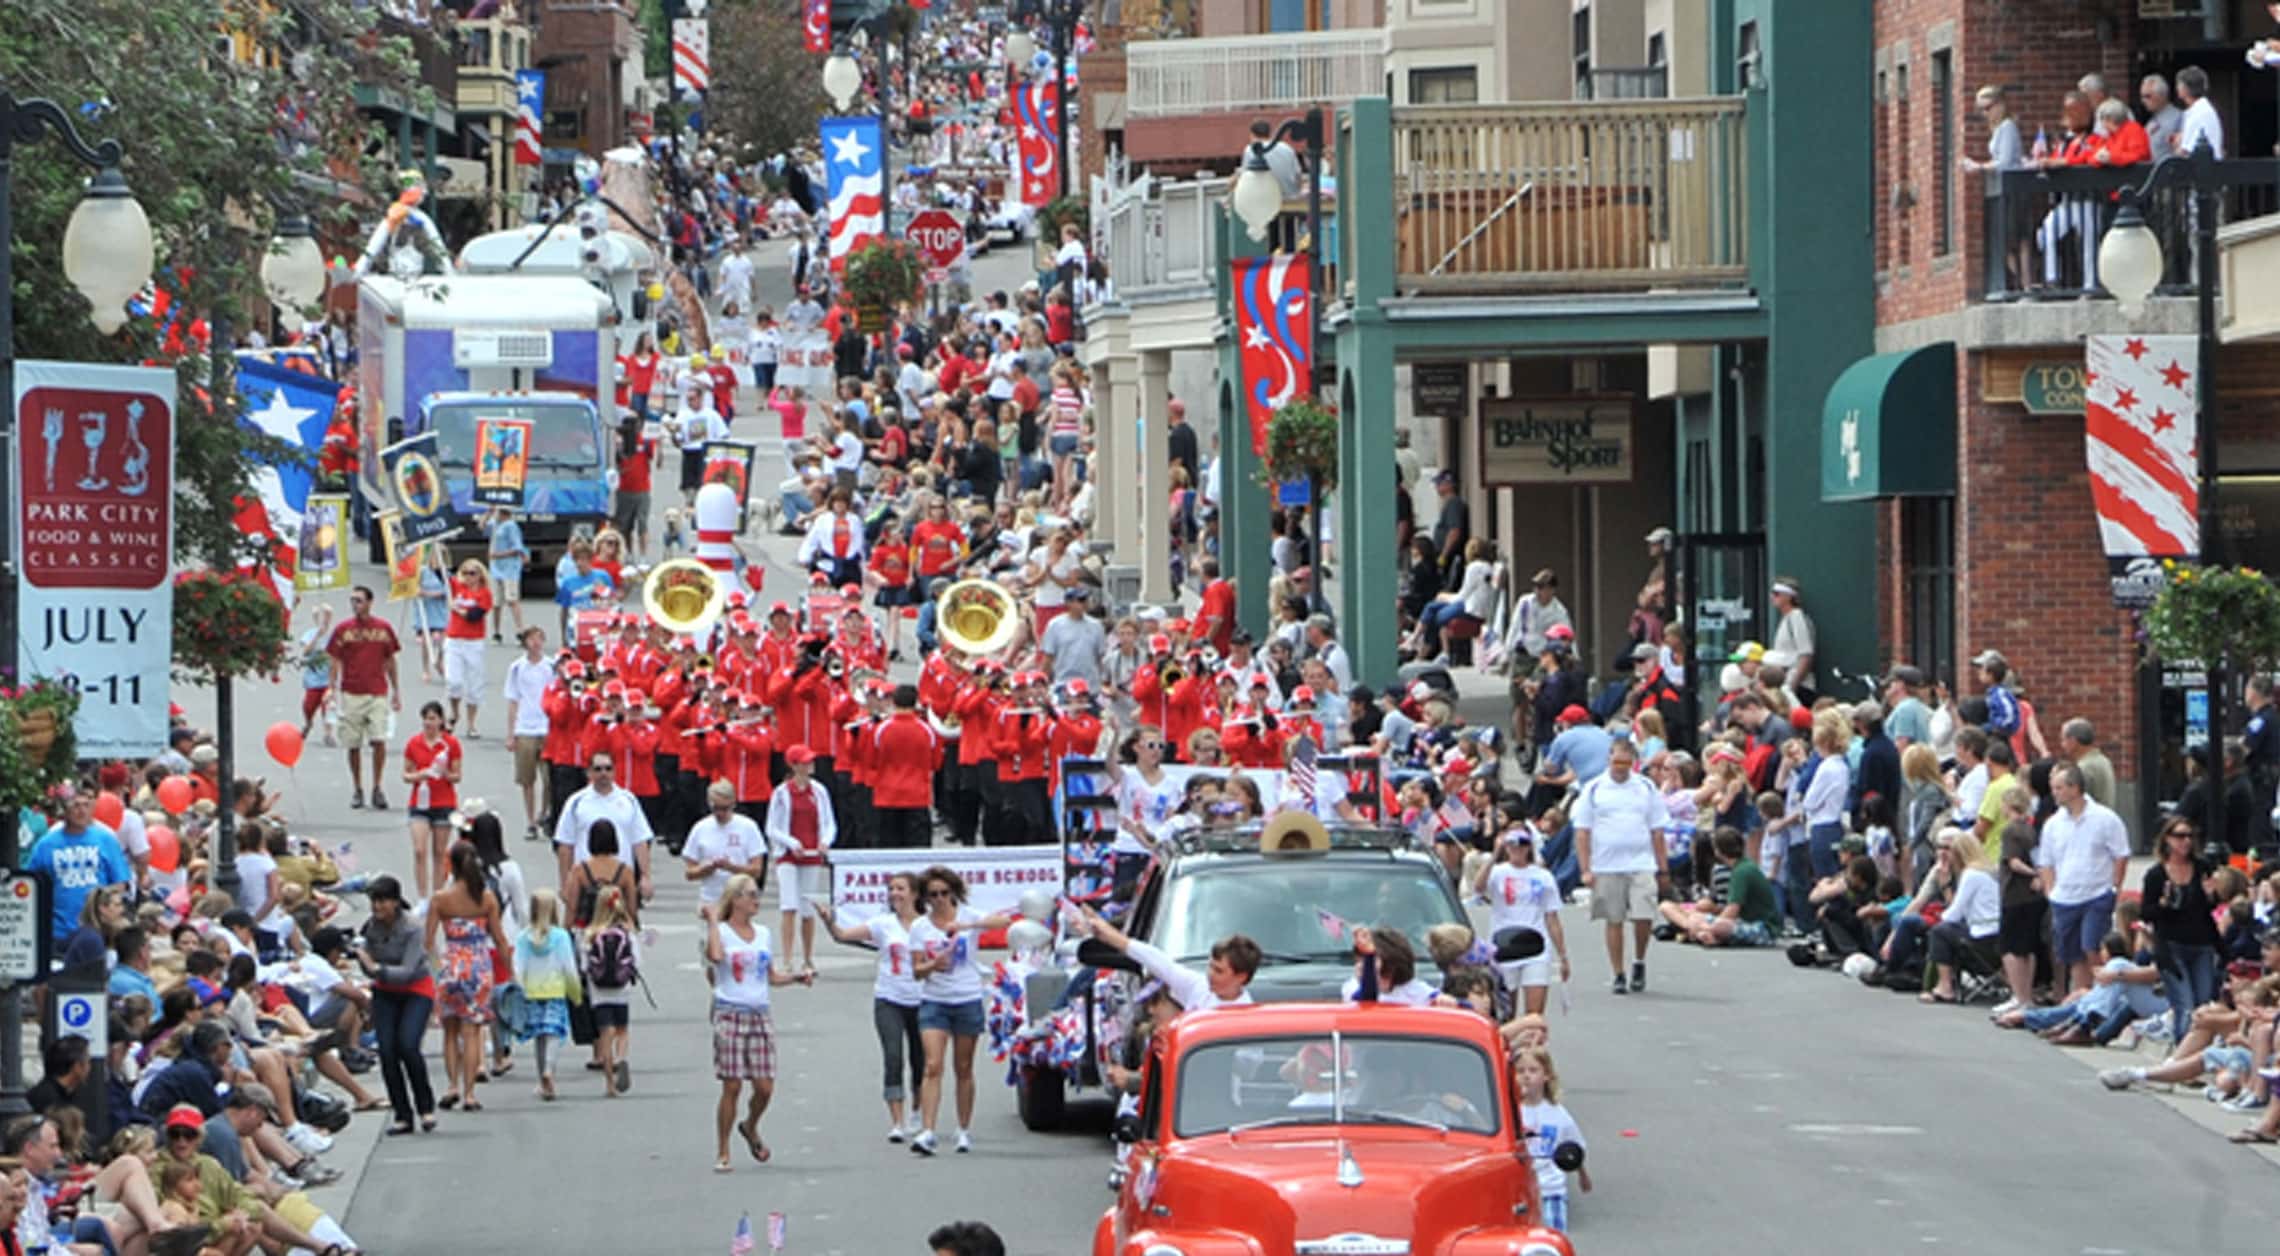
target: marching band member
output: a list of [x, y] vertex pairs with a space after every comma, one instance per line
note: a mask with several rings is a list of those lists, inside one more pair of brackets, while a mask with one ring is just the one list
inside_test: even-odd
[[585, 700], [585, 665], [567, 650], [558, 661], [554, 682], [546, 690], [540, 702], [549, 722], [541, 757], [549, 766], [551, 808], [557, 816], [563, 801], [583, 787], [586, 761], [580, 747], [588, 707]]
[[1171, 725], [1169, 694], [1171, 687], [1163, 683], [1163, 672], [1172, 667], [1173, 645], [1170, 635], [1159, 633], [1148, 637], [1147, 646], [1150, 658], [1134, 675], [1129, 689], [1137, 708], [1135, 716], [1138, 726], [1153, 727], [1161, 732]]
[[[733, 785], [736, 811], [759, 825], [764, 823], [773, 791], [772, 766], [776, 756], [775, 744], [767, 723], [768, 710], [755, 693], [747, 690], [733, 694], [736, 710], [726, 731], [727, 744], [721, 777]], [[765, 859], [759, 880], [765, 883]]]
[[1055, 832], [1047, 787], [1049, 751], [1053, 720], [1044, 708], [1046, 679], [1040, 672], [1030, 671], [1014, 675], [1012, 699], [998, 711], [992, 738], [996, 758], [1001, 824], [984, 835], [989, 845], [1021, 845], [1052, 841]]
[[996, 769], [992, 731], [996, 709], [994, 687], [998, 666], [990, 659], [977, 659], [959, 688], [951, 709], [960, 722], [958, 788], [953, 792], [950, 816], [953, 840], [963, 845], [975, 845], [979, 827], [992, 821], [991, 813], [996, 800]]
[[891, 696], [892, 712], [873, 729], [868, 755], [871, 762], [878, 846], [889, 848], [923, 848], [930, 845], [935, 779], [945, 757], [943, 740], [918, 713], [920, 697], [918, 686], [896, 685]]
[[620, 783], [636, 797], [655, 835], [677, 851], [683, 830], [668, 826], [669, 817], [664, 788], [657, 772], [657, 748], [660, 738], [660, 728], [653, 720], [646, 692], [628, 687], [623, 694], [623, 719], [612, 745], [619, 768]]

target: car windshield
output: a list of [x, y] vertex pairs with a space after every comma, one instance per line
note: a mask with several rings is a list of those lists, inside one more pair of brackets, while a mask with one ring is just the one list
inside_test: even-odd
[[1183, 962], [1207, 960], [1212, 944], [1232, 933], [1245, 933], [1268, 954], [1340, 962], [1351, 955], [1350, 929], [1355, 926], [1399, 929], [1422, 953], [1426, 929], [1464, 919], [1439, 873], [1422, 862], [1376, 859], [1332, 860], [1239, 862], [1196, 868], [1192, 874], [1172, 877], [1152, 943]]
[[1493, 1062], [1478, 1046], [1450, 1039], [1383, 1035], [1345, 1035], [1336, 1042], [1327, 1036], [1251, 1038], [1210, 1043], [1190, 1050], [1179, 1063], [1174, 1130], [1183, 1137], [1280, 1125], [1398, 1125], [1480, 1134], [1496, 1134], [1500, 1127]]
[[474, 450], [476, 422], [482, 418], [526, 420], [532, 422], [530, 468], [533, 475], [567, 471], [592, 475], [599, 464], [598, 423], [582, 406], [517, 404], [503, 401], [487, 401], [437, 405], [429, 417], [438, 436], [438, 451], [444, 467], [468, 468]]

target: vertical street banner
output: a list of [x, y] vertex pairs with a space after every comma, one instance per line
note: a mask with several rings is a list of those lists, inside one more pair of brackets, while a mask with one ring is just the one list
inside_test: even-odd
[[1054, 78], [1046, 76], [1018, 82], [1012, 92], [1017, 129], [1013, 174], [1018, 203], [1029, 206], [1042, 206], [1053, 199], [1059, 187], [1058, 112], [1060, 105], [1060, 86]]
[[543, 164], [543, 138], [542, 123], [545, 95], [546, 71], [533, 69], [516, 70], [517, 107], [515, 131], [514, 164], [521, 166], [538, 166]]
[[478, 418], [476, 425], [475, 481], [472, 496], [474, 501], [484, 505], [520, 508], [524, 502], [532, 424], [529, 420]]
[[2091, 491], [2115, 602], [2123, 606], [2149, 606], [2162, 585], [2161, 559], [2192, 560], [2199, 556], [2198, 398], [2196, 340], [2190, 335], [2093, 335], [2086, 340], [2085, 439]]
[[254, 572], [270, 584], [284, 607], [291, 608], [298, 588], [296, 542], [303, 533], [303, 514], [315, 480], [316, 458], [337, 415], [341, 387], [331, 380], [249, 356], [238, 358], [237, 383], [242, 405], [240, 422], [285, 446], [285, 454], [271, 461], [256, 462], [247, 469], [251, 491], [233, 502], [233, 523], [241, 537], [238, 565]]
[[294, 575], [295, 588], [301, 591], [336, 590], [351, 587], [345, 544], [350, 534], [350, 499], [345, 495], [313, 494], [307, 498], [301, 521], [297, 545], [298, 559]]
[[382, 449], [383, 480], [390, 488], [391, 505], [400, 512], [403, 537], [414, 546], [446, 536], [457, 527], [453, 506], [440, 469], [436, 434], [430, 431]]
[[803, 0], [803, 21], [805, 50], [812, 54], [827, 54], [831, 47], [831, 0]]
[[709, 25], [704, 18], [678, 18], [672, 22], [672, 52], [675, 89], [691, 96], [703, 96], [709, 88]]
[[82, 696], [74, 727], [82, 758], [145, 757], [166, 748], [172, 635], [172, 460], [177, 381], [171, 369], [34, 360], [16, 363], [14, 380], [16, 455], [9, 470], [17, 487], [14, 560], [19, 574], [19, 655], [24, 679], [68, 678]]
[[703, 447], [701, 484], [723, 483], [736, 493], [739, 505], [739, 519], [748, 507], [752, 481], [757, 458], [757, 446], [751, 442], [729, 441], [708, 441]]
[[1236, 334], [1240, 348], [1243, 404], [1255, 453], [1264, 455], [1273, 412], [1296, 396], [1311, 393], [1314, 357], [1310, 259], [1304, 255], [1284, 255], [1244, 258], [1232, 260]]
[[419, 547], [407, 541], [402, 524], [402, 514], [393, 508], [375, 513], [372, 523], [381, 529], [384, 555], [389, 575], [388, 600], [392, 602], [412, 600], [419, 595], [421, 552]]
[[827, 180], [829, 257], [836, 270], [852, 252], [885, 234], [884, 175], [884, 146], [877, 116], [826, 117], [821, 123]]

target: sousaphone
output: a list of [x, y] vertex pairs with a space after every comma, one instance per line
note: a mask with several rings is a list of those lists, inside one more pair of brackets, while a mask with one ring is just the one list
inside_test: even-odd
[[683, 558], [667, 561], [652, 569], [642, 587], [650, 620], [676, 635], [702, 639], [725, 609], [730, 587], [722, 574], [697, 559]]
[[972, 658], [996, 654], [1012, 643], [1020, 628], [1021, 606], [1013, 594], [1002, 585], [985, 579], [966, 579], [947, 586], [936, 598], [936, 628], [944, 643]]

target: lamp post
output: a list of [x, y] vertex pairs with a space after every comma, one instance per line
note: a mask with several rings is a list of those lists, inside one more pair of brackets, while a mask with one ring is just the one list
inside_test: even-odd
[[[852, 112], [854, 101], [865, 85], [862, 67], [849, 43], [843, 42], [836, 45], [821, 67], [821, 84], [841, 113]], [[888, 67], [885, 56], [885, 42], [881, 40], [877, 109], [880, 128], [880, 156], [881, 200], [883, 220], [891, 224], [891, 174], [890, 170], [891, 126], [889, 111]], [[850, 40], [860, 35], [867, 45], [871, 41], [859, 30]]]
[[[1069, 129], [1068, 123], [1070, 104], [1066, 88], [1068, 63], [1075, 27], [1083, 15], [1084, 0], [1042, 0], [1037, 9], [1039, 20], [1049, 37], [1054, 58], [1057, 107], [1056, 112], [1056, 136], [1059, 178], [1058, 196], [1070, 196]], [[1009, 61], [1020, 74], [1027, 74], [1037, 49], [1034, 37], [1025, 29], [1015, 28], [1007, 37], [1006, 50]]]
[[308, 215], [297, 211], [280, 215], [272, 241], [261, 266], [261, 276], [266, 294], [275, 307], [304, 313], [323, 297], [326, 280], [325, 264]]
[[[91, 304], [90, 320], [105, 334], [116, 332], [126, 321], [125, 301], [149, 282], [155, 260], [150, 224], [117, 168], [124, 155], [118, 140], [108, 138], [92, 146], [77, 133], [64, 109], [45, 99], [20, 99], [0, 90], [0, 457], [14, 459], [13, 226], [11, 209], [13, 148], [17, 142], [31, 143], [51, 131], [75, 159], [96, 172], [66, 228], [62, 256], [66, 276]], [[18, 575], [14, 557], [15, 506], [8, 474], [0, 473], [0, 667], [13, 680], [19, 663]], [[20, 992], [12, 984], [0, 989], [0, 1116], [29, 1111], [24, 1089]], [[18, 826], [0, 822], [0, 869], [12, 874], [20, 862]]]
[[[1284, 190], [1268, 159], [1272, 148], [1293, 138], [1306, 143], [1308, 156], [1308, 228], [1310, 345], [1313, 360], [1309, 389], [1319, 396], [1327, 379], [1321, 341], [1323, 276], [1321, 198], [1325, 120], [1321, 107], [1310, 108], [1303, 117], [1284, 121], [1268, 140], [1253, 140], [1247, 147], [1230, 196], [1232, 210], [1254, 241], [1263, 241], [1284, 207]], [[1309, 483], [1309, 508], [1314, 513], [1315, 541], [1319, 544], [1324, 515], [1319, 490]], [[1325, 608], [1324, 565], [1317, 560], [1312, 596], [1315, 610]]]
[[[2138, 315], [2166, 269], [2160, 242], [2145, 220], [2139, 202], [2161, 187], [2183, 184], [2190, 192], [2195, 271], [2197, 360], [2196, 391], [2199, 495], [2198, 514], [2200, 561], [2207, 566], [2222, 564], [2226, 549], [2219, 503], [2219, 423], [2216, 405], [2217, 337], [2216, 298], [2218, 267], [2216, 236], [2221, 181], [2218, 157], [2205, 136], [2190, 155], [2159, 161], [2139, 187], [2121, 189], [2117, 218], [2100, 244], [2098, 258], [2100, 277], [2127, 317]], [[2203, 660], [2208, 697], [2208, 829], [2204, 841], [2222, 844], [2226, 838], [2226, 773], [2225, 758], [2227, 705], [2225, 659]]]

